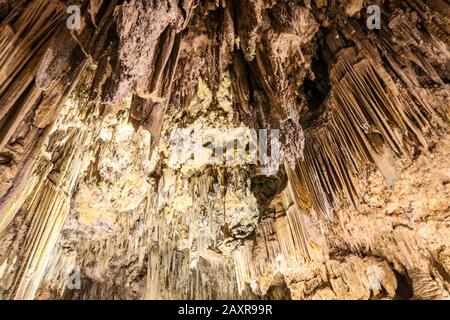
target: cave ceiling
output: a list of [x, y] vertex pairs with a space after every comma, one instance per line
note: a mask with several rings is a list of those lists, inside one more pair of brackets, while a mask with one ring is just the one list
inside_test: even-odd
[[0, 0], [0, 299], [426, 299], [450, 299], [450, 2], [446, 0], [127, 0]]

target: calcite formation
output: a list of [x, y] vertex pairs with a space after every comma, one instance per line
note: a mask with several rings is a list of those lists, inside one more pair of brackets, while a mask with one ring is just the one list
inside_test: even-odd
[[[450, 6], [447, 0], [155, 0], [0, 0], [0, 299], [449, 299], [450, 295]], [[378, 19], [379, 28], [370, 27], [370, 20]]]

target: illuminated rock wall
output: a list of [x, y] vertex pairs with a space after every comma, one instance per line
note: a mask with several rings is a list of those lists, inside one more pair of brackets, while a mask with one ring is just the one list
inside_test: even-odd
[[[166, 1], [63, 1], [53, 0], [7, 1], [0, 1], [0, 299], [372, 299], [449, 298], [450, 286], [449, 216], [450, 206], [450, 137], [448, 131], [450, 112], [450, 7], [445, 0], [349, 1], [324, 0]], [[380, 28], [370, 28], [370, 4], [380, 9]], [[79, 25], [72, 29], [67, 21], [79, 12]]]

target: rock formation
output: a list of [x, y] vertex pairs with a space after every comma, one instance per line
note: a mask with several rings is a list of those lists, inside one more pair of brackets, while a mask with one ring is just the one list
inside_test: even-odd
[[[449, 0], [93, 0], [0, 0], [0, 299], [446, 299], [450, 297], [450, 4]], [[380, 9], [379, 28], [372, 28], [369, 23], [377, 13]]]

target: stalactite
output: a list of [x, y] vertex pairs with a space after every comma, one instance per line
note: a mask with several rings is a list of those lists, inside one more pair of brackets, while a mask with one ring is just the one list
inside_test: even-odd
[[[381, 30], [366, 29], [365, 1], [140, 1], [79, 1], [83, 23], [72, 31], [66, 25], [68, 1], [48, 0], [14, 1], [0, 1], [0, 299], [245, 299], [256, 298], [331, 299], [357, 299], [440, 298], [449, 296], [448, 235], [448, 141], [450, 60], [448, 3], [444, 1], [404, 0], [379, 3], [383, 18]], [[270, 148], [271, 158], [281, 157], [270, 177], [258, 161], [239, 163], [224, 159], [210, 163], [216, 144], [230, 145], [227, 128], [279, 130], [279, 142]], [[216, 135], [202, 139], [200, 156], [180, 140], [180, 130], [189, 136], [214, 128]], [[73, 271], [80, 278], [79, 289], [66, 285]], [[251, 141], [238, 140], [246, 153]]]
[[[67, 45], [59, 43], [55, 38], [61, 40], [65, 30], [60, 30], [63, 34], [55, 34], [63, 20], [65, 11], [64, 5], [57, 1], [33, 1], [26, 5], [25, 10], [20, 13], [14, 10], [3, 21], [0, 28], [2, 51], [0, 59], [0, 99], [2, 106], [0, 113], [0, 151], [4, 154], [11, 154], [11, 164], [2, 165], [2, 170], [0, 174], [4, 180], [0, 188], [0, 207], [2, 207], [0, 230], [4, 230], [31, 190], [25, 187], [26, 180], [30, 179], [36, 160], [39, 156], [40, 147], [50, 131], [45, 129], [55, 117], [64, 101], [74, 87], [84, 70], [85, 62], [83, 54], [77, 51], [76, 46], [69, 40]], [[53, 45], [57, 47], [63, 46], [68, 51], [65, 56], [60, 57], [52, 56]], [[38, 76], [44, 72], [51, 77], [46, 78], [47, 85]], [[53, 63], [55, 70], [45, 69], [47, 65]], [[69, 66], [72, 61], [77, 61], [77, 65]], [[65, 61], [67, 69], [63, 71]], [[25, 131], [27, 135], [22, 136]]]
[[[427, 148], [426, 136], [432, 126], [431, 120], [438, 117], [433, 109], [424, 112], [410, 99], [406, 100], [405, 95], [392, 88], [392, 83], [382, 79], [389, 79], [385, 73], [380, 74], [366, 58], [355, 63], [354, 54], [350, 54], [350, 61], [346, 60], [346, 52], [341, 56], [342, 62], [337, 63], [331, 80], [334, 85], [327, 106], [326, 120], [322, 127], [306, 131], [306, 146], [304, 160], [299, 162], [297, 170], [301, 182], [310, 193], [313, 207], [327, 219], [331, 219], [331, 211], [336, 201], [342, 200], [342, 196], [355, 205], [359, 193], [356, 178], [361, 172], [362, 166], [367, 163], [375, 163], [388, 181], [395, 180], [396, 172], [393, 154], [398, 157], [411, 157], [408, 139], [421, 143], [423, 148]], [[399, 132], [406, 133], [402, 137]], [[384, 148], [385, 144], [389, 149]]]
[[41, 282], [51, 254], [67, 216], [69, 212], [70, 200], [66, 194], [71, 194], [81, 169], [82, 159], [87, 144], [91, 138], [88, 132], [74, 130], [69, 132], [68, 141], [64, 147], [57, 162], [47, 171], [48, 175], [43, 183], [30, 195], [32, 199], [29, 204], [28, 215], [30, 219], [30, 229], [24, 243], [24, 248], [22, 252], [23, 262], [19, 268], [14, 286], [11, 290], [15, 299], [33, 299], [36, 292]]

